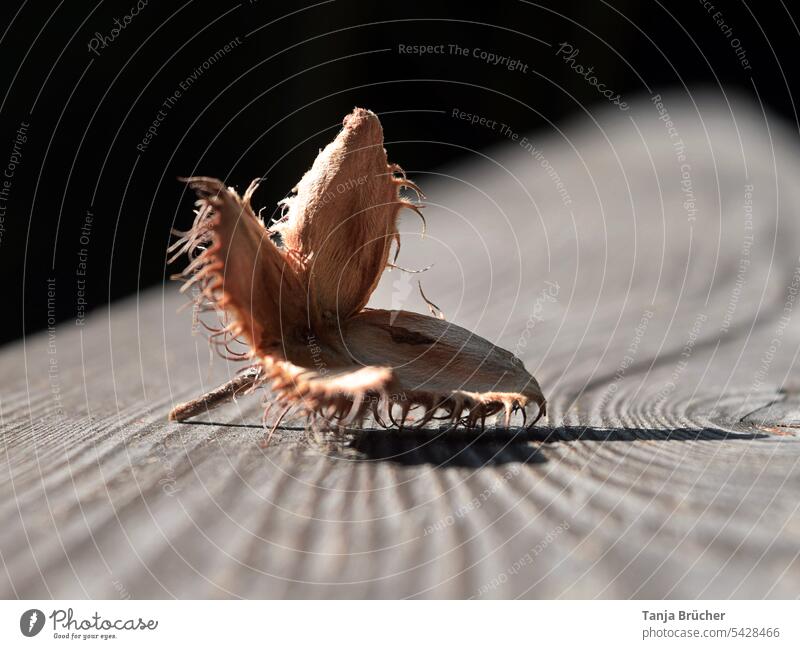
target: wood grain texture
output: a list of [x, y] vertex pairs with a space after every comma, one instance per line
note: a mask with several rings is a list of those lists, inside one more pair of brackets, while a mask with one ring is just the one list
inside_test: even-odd
[[[435, 266], [422, 276], [425, 293], [453, 321], [520, 355], [550, 400], [548, 419], [528, 433], [491, 430], [480, 436], [436, 429], [402, 434], [373, 430], [340, 441], [287, 428], [261, 449], [260, 399], [254, 395], [212, 413], [213, 423], [172, 424], [165, 419], [170, 408], [231, 376], [237, 366], [210, 357], [203, 336], [190, 337], [192, 313], [175, 313], [182, 300], [171, 285], [94, 312], [83, 327], [69, 322], [0, 351], [3, 445], [0, 461], [0, 594], [6, 597], [565, 597], [797, 597], [800, 593], [800, 383], [797, 379], [798, 329], [800, 162], [794, 134], [736, 98], [723, 107], [697, 94], [692, 101], [668, 96], [664, 99], [686, 149], [684, 162], [649, 100], [634, 103], [629, 113], [602, 110], [554, 135], [529, 137], [536, 151], [511, 141], [444, 172], [408, 171], [427, 192], [429, 235], [421, 241], [413, 215], [401, 222], [403, 267]], [[413, 280], [395, 270], [385, 275], [370, 305], [426, 312]], [[74, 286], [56, 286], [56, 300], [73, 301]]]

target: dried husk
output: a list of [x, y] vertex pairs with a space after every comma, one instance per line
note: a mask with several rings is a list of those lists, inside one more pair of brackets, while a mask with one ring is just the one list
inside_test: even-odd
[[[379, 119], [369, 111], [357, 108], [344, 119], [342, 131], [320, 154], [284, 204], [283, 218], [268, 231], [249, 207], [255, 182], [242, 198], [214, 178], [192, 178], [188, 181], [198, 194], [198, 212], [194, 227], [172, 247], [194, 259], [185, 272], [189, 284], [200, 283], [202, 299], [224, 314], [228, 323], [215, 334], [225, 341], [234, 336], [246, 341], [255, 369], [231, 382], [231, 391], [265, 385], [271, 389], [273, 405], [281, 406], [281, 417], [292, 411], [328, 425], [359, 426], [369, 417], [379, 425], [424, 425], [436, 417], [469, 427], [483, 426], [487, 417], [501, 413], [503, 425], [508, 426], [516, 410], [532, 423], [545, 413], [546, 403], [538, 384], [516, 357], [475, 334], [439, 318], [403, 311], [385, 311], [364, 308], [389, 261], [392, 242], [400, 243], [397, 225], [399, 209], [421, 207], [400, 195], [402, 186], [420, 192], [397, 165], [388, 164]], [[216, 391], [175, 409], [170, 417], [182, 420], [224, 400], [225, 385]], [[273, 240], [274, 234], [280, 235], [280, 247]]]

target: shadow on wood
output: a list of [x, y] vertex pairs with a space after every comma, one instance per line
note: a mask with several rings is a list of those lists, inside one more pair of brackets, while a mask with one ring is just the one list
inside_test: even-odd
[[[445, 426], [437, 428], [414, 429], [408, 428], [402, 430], [373, 428], [345, 432], [346, 446], [355, 456], [348, 453], [348, 458], [364, 461], [392, 462], [405, 466], [428, 464], [440, 467], [458, 467], [477, 468], [513, 463], [534, 464], [548, 462], [541, 446], [548, 444], [581, 441], [604, 442], [628, 442], [647, 441], [668, 442], [752, 440], [768, 438], [766, 433], [733, 432], [711, 428], [683, 428], [669, 429], [584, 427], [578, 426], [520, 428], [489, 428], [473, 431]], [[303, 438], [304, 427], [278, 427], [275, 443], [299, 443]], [[257, 424], [188, 421], [182, 424], [234, 428], [265, 429]]]
[[568, 426], [566, 427], [514, 428], [510, 429], [490, 428], [480, 431], [447, 428], [397, 431], [391, 430], [366, 429], [356, 435], [352, 448], [366, 460], [395, 462], [404, 465], [431, 464], [442, 467], [456, 466], [474, 468], [517, 462], [527, 464], [548, 462], [541, 450], [541, 445], [550, 443], [582, 441], [609, 442], [661, 441], [711, 441], [752, 440], [770, 437], [766, 434], [750, 433], [735, 433], [711, 428], [695, 429], [684, 428], [676, 429], [604, 428]]

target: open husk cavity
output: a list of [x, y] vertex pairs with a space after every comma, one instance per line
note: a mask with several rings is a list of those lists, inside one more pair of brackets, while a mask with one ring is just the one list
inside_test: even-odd
[[[191, 260], [182, 274], [185, 292], [191, 290], [199, 307], [220, 314], [220, 325], [211, 332], [211, 343], [225, 356], [248, 363], [231, 381], [172, 410], [170, 419], [182, 421], [263, 386], [269, 389], [264, 419], [276, 427], [291, 418], [302, 417], [318, 427], [355, 428], [368, 424], [386, 427], [421, 427], [441, 421], [468, 428], [483, 427], [488, 421], [508, 427], [514, 422], [530, 426], [545, 414], [546, 403], [538, 384], [516, 357], [466, 329], [445, 321], [435, 305], [430, 303], [432, 315], [365, 308], [390, 260], [391, 249], [399, 250], [398, 215], [404, 207], [420, 214], [421, 205], [407, 198], [409, 189], [418, 199], [423, 194], [396, 164], [388, 163], [379, 118], [370, 111], [358, 108], [344, 118], [342, 131], [322, 151], [282, 206], [282, 217], [268, 229], [251, 209], [250, 199], [258, 184], [254, 181], [242, 196], [216, 179], [201, 176], [186, 179], [197, 195], [195, 224], [170, 247], [174, 259], [185, 254]], [[230, 349], [233, 340], [244, 343], [243, 352]]]

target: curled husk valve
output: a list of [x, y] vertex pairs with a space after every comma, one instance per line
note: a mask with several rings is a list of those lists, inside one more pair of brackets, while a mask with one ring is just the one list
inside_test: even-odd
[[400, 193], [405, 187], [423, 195], [398, 165], [388, 163], [380, 121], [374, 113], [358, 108], [344, 118], [342, 131], [323, 150], [283, 204], [282, 217], [268, 230], [251, 208], [250, 199], [258, 184], [254, 181], [242, 197], [216, 179], [204, 177], [186, 179], [198, 196], [195, 223], [170, 249], [175, 258], [186, 253], [191, 260], [182, 274], [185, 290], [194, 285], [200, 306], [220, 312], [222, 323], [211, 335], [212, 343], [225, 352], [234, 338], [245, 343], [248, 351], [232, 356], [250, 363], [229, 382], [171, 411], [170, 419], [183, 420], [263, 385], [272, 390], [268, 410], [277, 414], [276, 427], [289, 412], [325, 425], [356, 427], [370, 421], [383, 426], [423, 426], [438, 418], [473, 429], [496, 414], [507, 428], [517, 411], [530, 426], [545, 413], [546, 403], [539, 386], [516, 357], [468, 330], [445, 321], [431, 303], [432, 315], [365, 308], [387, 265], [393, 241], [399, 250], [398, 213], [405, 207], [420, 213], [421, 206]]

